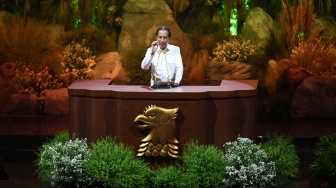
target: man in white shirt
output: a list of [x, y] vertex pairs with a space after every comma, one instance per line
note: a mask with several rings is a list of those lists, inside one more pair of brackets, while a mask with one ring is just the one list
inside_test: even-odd
[[171, 32], [169, 28], [163, 26], [158, 28], [156, 32], [156, 39], [158, 40], [152, 42], [151, 47], [147, 49], [145, 56], [141, 64], [141, 69], [148, 70], [151, 66], [151, 77], [150, 86], [154, 88], [158, 87], [169, 88], [178, 86], [182, 78], [183, 74], [183, 65], [180, 50], [178, 46], [168, 44], [169, 40], [171, 36]]

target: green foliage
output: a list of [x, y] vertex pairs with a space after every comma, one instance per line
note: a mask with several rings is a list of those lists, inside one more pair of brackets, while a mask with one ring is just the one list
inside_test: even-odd
[[167, 187], [174, 188], [211, 188], [220, 187], [223, 177], [224, 173], [223, 168], [224, 164], [223, 157], [223, 153], [217, 147], [210, 145], [198, 145], [198, 141], [191, 141], [185, 144], [182, 156], [175, 166], [171, 166], [159, 169], [154, 172], [151, 181], [151, 185], [155, 188], [163, 188]]
[[174, 188], [187, 188], [198, 187], [198, 186], [197, 184], [196, 186], [194, 181], [197, 175], [195, 174], [187, 173], [183, 172], [181, 168], [174, 166], [170, 166], [165, 168], [161, 168], [153, 172], [153, 174], [151, 178], [151, 184], [153, 188], [167, 188], [165, 187]]
[[[42, 144], [48, 146], [52, 146], [56, 144], [57, 143], [63, 143], [63, 144], [68, 141], [69, 141], [70, 137], [69, 132], [67, 131], [61, 131], [57, 132], [54, 136], [55, 137], [50, 138], [46, 138], [48, 139]], [[37, 154], [41, 154], [41, 153], [39, 149], [39, 153]], [[40, 149], [43, 149], [42, 146]]]
[[268, 156], [269, 160], [275, 162], [276, 176], [274, 179], [274, 185], [279, 186], [283, 185], [288, 182], [291, 178], [295, 178], [297, 175], [299, 171], [299, 159], [294, 145], [291, 138], [287, 136], [274, 134], [267, 139], [266, 142], [261, 144], [261, 148], [265, 151]]
[[320, 138], [317, 142], [314, 149], [314, 156], [313, 160], [310, 165], [310, 170], [311, 180], [314, 186], [318, 187], [323, 184], [326, 183], [331, 187], [336, 187], [336, 137], [336, 133], [332, 133], [332, 134], [327, 135], [320, 137]]
[[150, 69], [146, 70], [141, 69], [141, 63], [144, 57], [145, 52], [147, 47], [135, 47], [128, 51], [126, 51], [121, 54], [122, 56], [122, 63], [123, 67], [127, 73], [128, 79], [129, 77], [129, 82], [133, 84], [144, 84], [148, 85], [150, 80]]
[[85, 171], [91, 174], [93, 181], [97, 184], [95, 185], [101, 187], [120, 188], [146, 187], [147, 183], [148, 176], [150, 175], [150, 168], [140, 158], [136, 158], [134, 152], [131, 148], [126, 146], [122, 144], [117, 144], [111, 137], [107, 137], [104, 139], [100, 139], [92, 144], [92, 155], [90, 159], [86, 162], [85, 167]]
[[59, 143], [64, 143], [68, 141], [69, 141], [70, 136], [68, 131], [60, 131], [59, 133], [58, 131], [52, 139], [50, 139], [43, 144], [54, 145], [56, 143], [61, 142]]
[[183, 172], [190, 178], [194, 178], [192, 179], [194, 186], [192, 187], [201, 187], [205, 188], [209, 187], [210, 188], [219, 187], [222, 182], [224, 174], [224, 167], [223, 152], [216, 147], [211, 145], [198, 145], [197, 141], [191, 141], [185, 145], [183, 153], [181, 157], [181, 163]]
[[[38, 167], [37, 171], [40, 179], [64, 187], [80, 187], [84, 185], [87, 187], [130, 188], [134, 187], [171, 188], [212, 188], [225, 186], [234, 186], [265, 187], [274, 185], [269, 181], [274, 180], [275, 185], [281, 185], [290, 178], [295, 177], [298, 171], [297, 165], [298, 159], [295, 153], [295, 148], [288, 137], [275, 135], [272, 137], [260, 147], [247, 138], [239, 138], [234, 142], [227, 142], [224, 146], [226, 151], [222, 151], [213, 145], [198, 145], [198, 141], [191, 141], [186, 144], [183, 149], [183, 153], [174, 166], [170, 166], [152, 170], [141, 158], [137, 158], [132, 148], [120, 143], [119, 144], [109, 136], [105, 138], [98, 139], [89, 148], [86, 143], [86, 139], [77, 139], [73, 136], [71, 140], [67, 131], [56, 133], [55, 137], [50, 139], [44, 143], [37, 153], [38, 159], [34, 162]], [[273, 179], [275, 175], [275, 167], [277, 174], [277, 179]]]

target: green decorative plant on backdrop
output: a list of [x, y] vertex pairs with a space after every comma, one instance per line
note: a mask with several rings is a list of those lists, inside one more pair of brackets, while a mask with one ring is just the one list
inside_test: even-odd
[[326, 183], [330, 187], [336, 187], [336, 137], [336, 133], [333, 133], [320, 137], [316, 144], [314, 148], [314, 154], [312, 162], [310, 164], [310, 170], [311, 180], [312, 184], [316, 187], [320, 187], [321, 185]]

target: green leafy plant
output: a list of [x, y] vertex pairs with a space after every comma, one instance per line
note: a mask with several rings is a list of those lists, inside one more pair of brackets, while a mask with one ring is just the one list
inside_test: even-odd
[[195, 185], [194, 179], [197, 178], [196, 174], [184, 173], [180, 167], [176, 166], [168, 166], [170, 167], [160, 168], [156, 170], [152, 173], [151, 182], [151, 186], [154, 188], [167, 188], [165, 187], [174, 188], [183, 188], [198, 187], [198, 185]]
[[223, 167], [224, 163], [223, 158], [223, 153], [217, 147], [210, 145], [198, 145], [198, 141], [189, 141], [184, 147], [182, 156], [177, 162], [175, 166], [170, 166], [162, 168], [155, 170], [151, 178], [151, 185], [155, 188], [163, 188], [167, 187], [174, 188], [189, 188], [191, 187], [196, 188], [200, 187], [204, 188], [211, 187], [211, 188], [220, 187], [223, 177]]
[[242, 187], [251, 187], [256, 188], [267, 187], [271, 187], [273, 179], [276, 175], [275, 163], [270, 160], [266, 152], [257, 145], [251, 140], [247, 138], [238, 137], [236, 141], [232, 142], [228, 142], [224, 144], [225, 151], [224, 152], [224, 163], [225, 161], [224, 170], [225, 174], [223, 180], [224, 186], [235, 187], [235, 186]]
[[61, 63], [65, 73], [72, 73], [77, 75], [79, 79], [92, 79], [93, 77], [93, 69], [96, 64], [94, 60], [95, 56], [92, 55], [92, 51], [87, 47], [85, 45], [85, 40], [83, 40], [82, 43], [72, 42], [70, 45], [66, 46], [66, 47], [63, 53], [63, 60]]
[[275, 164], [276, 173], [276, 177], [273, 180], [275, 185], [278, 186], [284, 185], [286, 183], [292, 178], [295, 178], [299, 172], [299, 158], [297, 154], [295, 146], [293, 143], [291, 138], [287, 136], [274, 134], [274, 135], [270, 136], [265, 142], [261, 144], [261, 149], [263, 149], [266, 153], [269, 159], [269, 161], [273, 161]]
[[92, 144], [92, 152], [90, 159], [87, 160], [85, 164], [85, 171], [91, 175], [92, 179], [95, 183], [95, 186], [101, 187], [120, 188], [147, 187], [147, 180], [149, 179], [150, 169], [146, 163], [142, 160], [140, 158], [136, 158], [133, 149], [122, 144], [117, 144], [111, 137], [107, 137], [104, 139], [100, 139]]
[[310, 165], [309, 164], [312, 184], [317, 187], [325, 183], [329, 185], [329, 187], [336, 187], [336, 137], [336, 133], [332, 133], [332, 134], [327, 135], [320, 137], [320, 138], [317, 142], [314, 148], [314, 156], [312, 161]]
[[39, 177], [42, 181], [46, 181], [58, 186], [65, 187], [83, 187], [91, 182], [91, 178], [84, 170], [84, 164], [86, 160], [90, 159], [90, 151], [86, 142], [86, 139], [81, 139], [75, 138], [69, 139], [69, 134], [67, 132], [63, 132], [56, 134], [55, 138], [54, 138], [43, 144], [43, 145], [39, 150], [37, 154], [38, 158], [35, 162], [38, 167], [37, 172]]
[[193, 185], [197, 187], [204, 187], [204, 188], [208, 187], [210, 188], [219, 187], [222, 182], [224, 174], [224, 167], [223, 152], [216, 147], [212, 145], [198, 145], [198, 141], [191, 141], [185, 144], [183, 154], [181, 157], [181, 167], [184, 173], [188, 175], [189, 178], [193, 178]]

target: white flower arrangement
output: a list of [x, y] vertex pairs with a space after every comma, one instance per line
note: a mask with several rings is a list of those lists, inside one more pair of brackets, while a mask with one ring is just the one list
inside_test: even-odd
[[63, 71], [66, 73], [72, 73], [77, 75], [79, 79], [92, 79], [93, 77], [93, 68], [94, 68], [96, 64], [94, 60], [95, 56], [92, 55], [92, 51], [87, 47], [85, 47], [85, 38], [80, 44], [75, 42], [73, 42], [67, 46], [66, 47], [63, 53], [63, 60], [61, 63], [62, 68], [63, 66]]
[[223, 40], [223, 42], [221, 43], [217, 43], [215, 48], [213, 50], [213, 54], [214, 56], [213, 61], [221, 62], [222, 61], [233, 61], [246, 62], [248, 58], [255, 54], [256, 52], [256, 47], [252, 44], [251, 44], [249, 40], [245, 40], [245, 39], [239, 36], [237, 37], [233, 37], [228, 40], [230, 41]]
[[223, 181], [225, 187], [230, 187], [237, 186], [242, 187], [257, 188], [268, 187], [272, 184], [272, 180], [276, 175], [275, 163], [269, 160], [267, 154], [258, 145], [254, 144], [252, 140], [245, 138], [238, 137], [237, 141], [231, 142], [227, 142], [224, 146], [225, 150], [224, 154], [225, 168], [224, 166], [225, 173]]
[[42, 180], [50, 182], [57, 185], [62, 186], [83, 187], [83, 185], [87, 185], [91, 180], [91, 177], [85, 173], [84, 166], [85, 162], [90, 159], [91, 154], [87, 144], [86, 139], [80, 139], [76, 138], [65, 142], [60, 142], [45, 144], [42, 147], [41, 153], [38, 160], [39, 171]]

